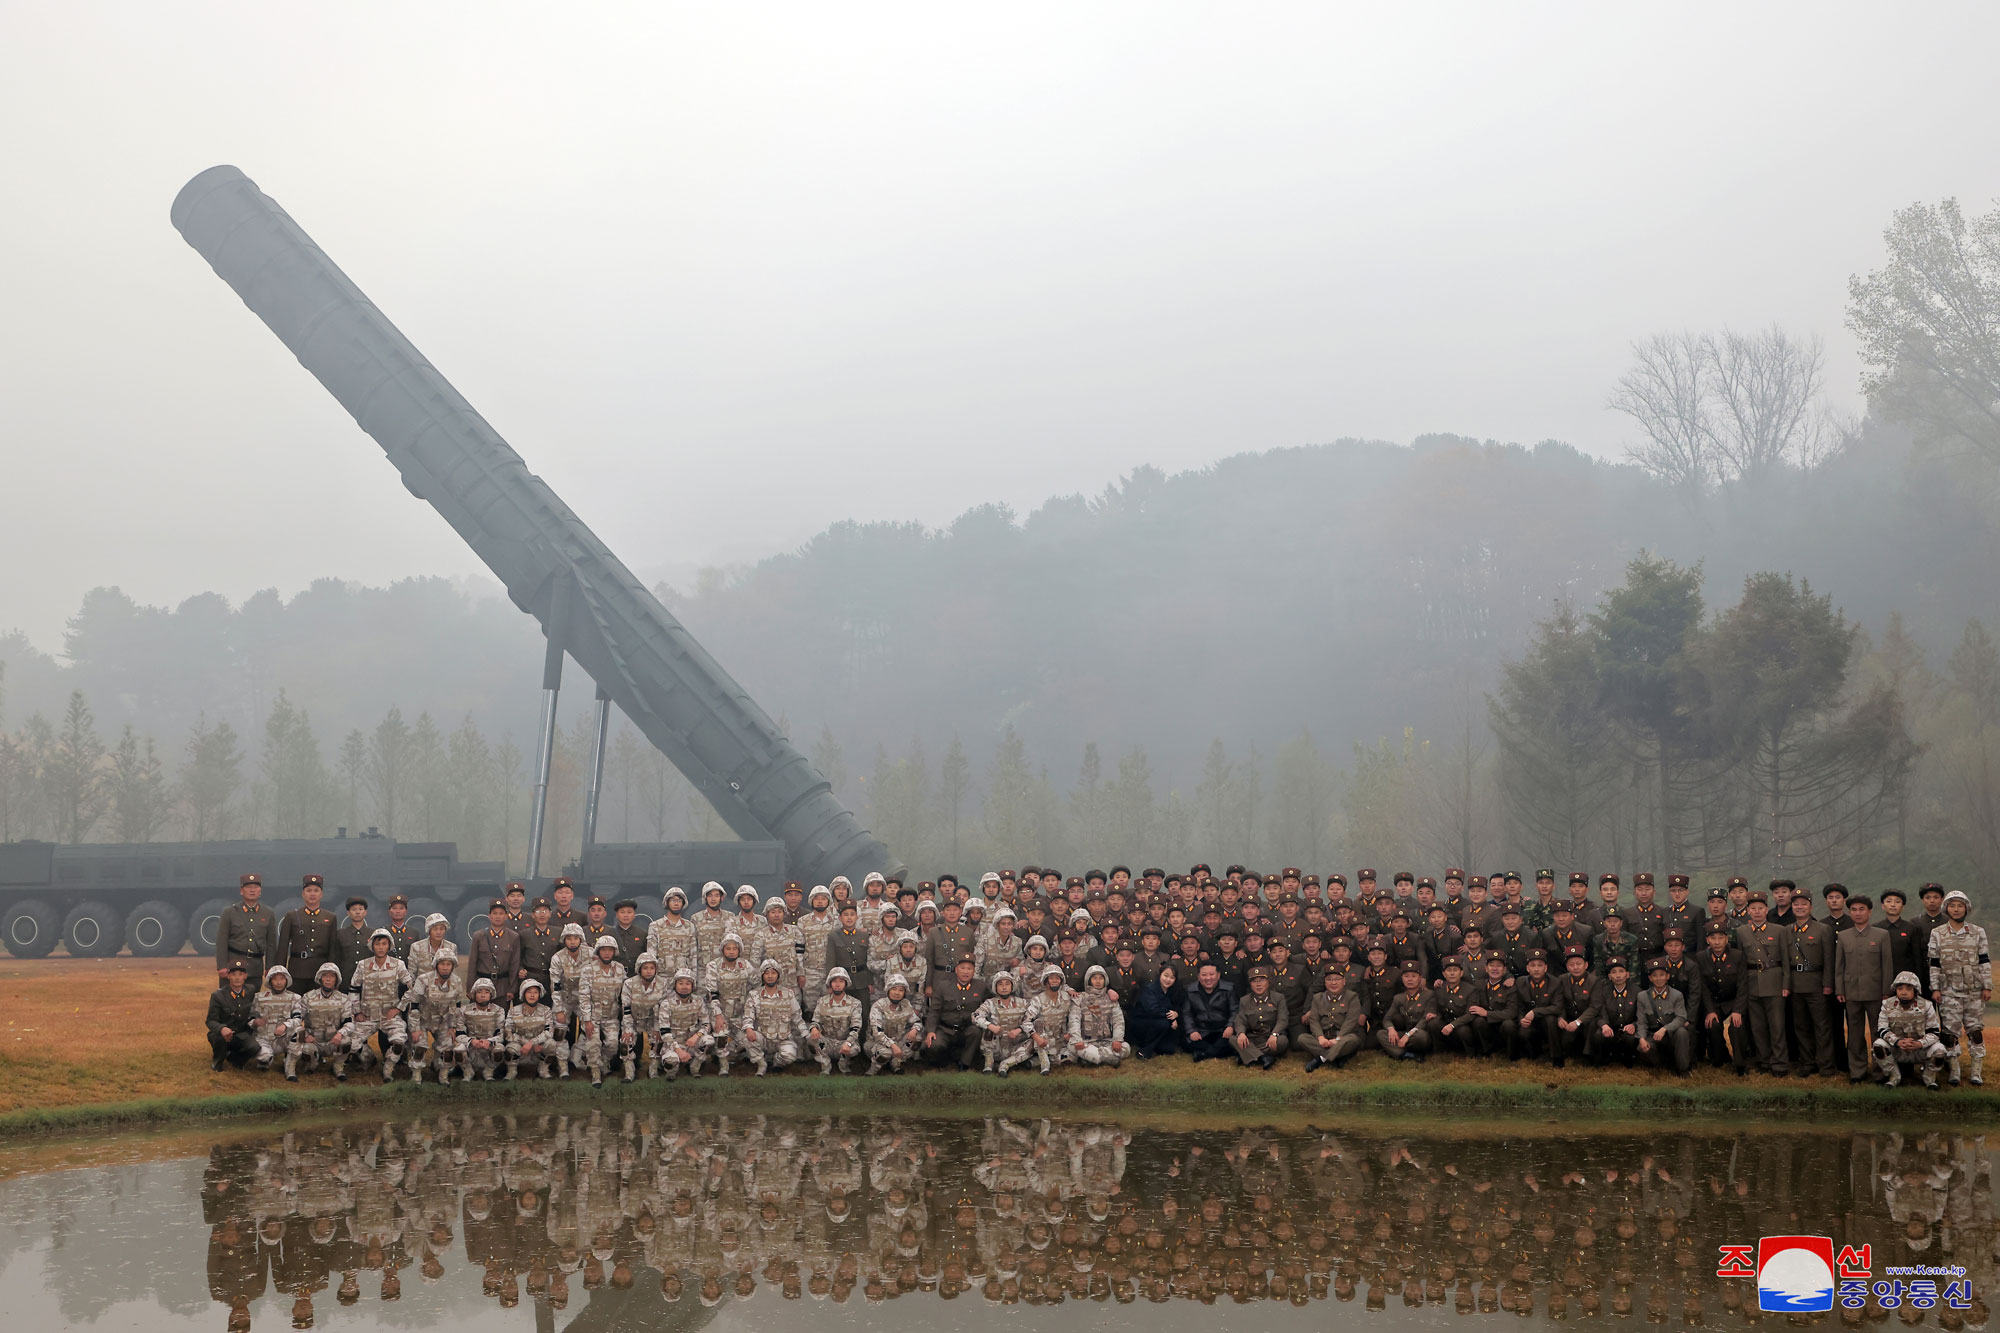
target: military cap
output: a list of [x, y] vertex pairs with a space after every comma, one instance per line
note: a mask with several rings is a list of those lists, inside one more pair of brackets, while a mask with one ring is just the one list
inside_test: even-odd
[[1457, 868], [1447, 868], [1443, 874], [1443, 878], [1448, 880], [1453, 879], [1458, 879], [1462, 881], [1466, 880], [1466, 875], [1463, 869]]
[[344, 905], [347, 909], [358, 905], [365, 908], [369, 905], [368, 901], [365, 897], [355, 896], [350, 896], [345, 901]]
[[408, 906], [408, 899], [404, 894], [400, 893], [391, 894], [387, 901], [386, 906], [392, 907], [397, 905]]
[[1512, 883], [1523, 883], [1522, 875], [1515, 871], [1507, 871], [1504, 877], [1507, 882]]
[[1846, 886], [1837, 882], [1825, 884], [1821, 891], [1822, 898], [1836, 892], [1841, 893], [1844, 897], [1848, 892]]
[[1629, 965], [1622, 955], [1614, 955], [1607, 964], [1606, 969], [1607, 973], [1612, 970], [1623, 970], [1630, 971]]
[[1552, 913], [1559, 912], [1574, 914], [1575, 906], [1572, 902], [1566, 899], [1561, 899], [1554, 902], [1552, 906]]
[[1467, 883], [1467, 887], [1486, 887], [1488, 883], [1486, 876], [1473, 875]]
[[1534, 961], [1538, 959], [1547, 962], [1547, 950], [1540, 948], [1535, 948], [1528, 951], [1526, 957], [1527, 961]]
[[[1140, 878], [1148, 878], [1159, 877], [1164, 880], [1168, 874], [1160, 867], [1147, 867], [1141, 873]], [[1127, 868], [1122, 866], [1114, 866], [1111, 872], [1115, 875], [1119, 870]]]
[[1065, 882], [1065, 888], [1082, 888], [1086, 887], [1085, 880], [1079, 876], [1071, 876]]
[[1329, 872], [1325, 878], [1326, 885], [1329, 886], [1336, 884], [1346, 887], [1348, 883], [1347, 878], [1342, 874], [1338, 872]]
[[1225, 876], [1230, 875], [1240, 875], [1248, 873], [1244, 865], [1238, 863], [1227, 866], [1225, 872]]
[[637, 902], [629, 898], [618, 900], [613, 906], [613, 911], [630, 908], [636, 911], [638, 906]]
[[489, 913], [496, 910], [503, 911], [507, 911], [507, 906], [504, 900], [500, 898], [494, 898], [489, 901], [488, 909], [486, 909]]
[[1414, 882], [1415, 878], [1414, 873], [1407, 871], [1399, 871], [1394, 874], [1392, 882], [1395, 883]]
[[1382, 952], [1386, 955], [1388, 951], [1385, 943], [1379, 939], [1374, 939], [1369, 942], [1366, 951], [1367, 953]]
[[1217, 939], [1241, 939], [1237, 926], [1225, 923], [1217, 933]]
[[1645, 968], [1649, 976], [1652, 972], [1671, 972], [1670, 962], [1663, 956], [1649, 959]]
[[242, 958], [231, 959], [226, 971], [231, 972], [243, 972], [247, 974], [248, 967], [246, 962]]
[[1583, 945], [1573, 943], [1564, 947], [1563, 955], [1565, 962], [1571, 957], [1583, 958], [1588, 956]]
[[1731, 928], [1725, 920], [1710, 920], [1704, 932], [1704, 938], [1711, 938], [1718, 935], [1726, 937], [1731, 933]]
[[1445, 957], [1441, 963], [1441, 968], [1457, 968], [1463, 971], [1466, 959], [1461, 955], [1455, 953]]
[[1158, 925], [1148, 922], [1142, 928], [1140, 932], [1141, 938], [1149, 935], [1159, 938], [1163, 936], [1163, 931]]
[[1424, 888], [1437, 888], [1436, 883], [1431, 877], [1422, 877], [1415, 882], [1419, 889]]
[[1639, 872], [1633, 876], [1635, 887], [1642, 885], [1655, 885], [1655, 878], [1652, 872]]
[[322, 875], [318, 874], [306, 874], [302, 880], [302, 887], [324, 886], [324, 879]]
[[1902, 890], [1892, 887], [1882, 890], [1878, 897], [1884, 901], [1891, 896], [1896, 897], [1899, 902], [1907, 903], [1907, 896]]
[[1589, 880], [1587, 874], [1583, 872], [1578, 871], [1576, 872], [1571, 872], [1568, 877], [1568, 883], [1573, 885], [1578, 884], [1588, 884]]
[[1535, 878], [1538, 882], [1542, 880], [1548, 880], [1552, 882], [1555, 878], [1555, 871], [1551, 868], [1539, 868], [1534, 872]]
[[1334, 935], [1325, 942], [1329, 950], [1344, 948], [1352, 949], [1354, 942], [1351, 937], [1344, 935]]
[[547, 897], [537, 897], [531, 902], [530, 907], [531, 912], [539, 910], [553, 910], [552, 902]]
[[1121, 939], [1117, 943], [1114, 949], [1114, 953], [1137, 953], [1137, 949], [1130, 939]]
[[1255, 924], [1245, 926], [1242, 937], [1245, 941], [1253, 938], [1262, 940], [1268, 938], [1263, 926]]
[[600, 906], [606, 906], [606, 901], [602, 896], [596, 895], [592, 895], [588, 901], [585, 907]]
[[1252, 882], [1260, 884], [1263, 882], [1263, 877], [1260, 873], [1253, 870], [1246, 870], [1242, 873], [1242, 877], [1245, 882]]
[[1204, 873], [1213, 874], [1212, 869], [1207, 863], [1201, 862], [1192, 866], [1189, 873]]
[[1727, 896], [1726, 890], [1720, 887], [1716, 887], [1710, 889], [1707, 895], [1708, 900], [1712, 901], [1717, 900], [1726, 900]]
[[517, 892], [522, 893], [525, 897], [526, 889], [525, 884], [521, 881], [516, 880], [506, 883], [503, 893], [509, 895]]
[[1678, 941], [1686, 943], [1686, 934], [1679, 926], [1667, 928], [1662, 935], [1662, 942]]
[[1082, 878], [1082, 881], [1087, 884], [1094, 881], [1106, 881], [1109, 877], [1106, 872], [1100, 869], [1089, 869]]
[[1744, 878], [1739, 876], [1737, 877], [1732, 877], [1727, 881], [1726, 888], [1732, 890], [1738, 888], [1748, 888], [1748, 881]]
[[1769, 895], [1766, 890], [1758, 889], [1749, 892], [1747, 901], [1754, 902], [1764, 903], [1768, 905], [1769, 899]]
[[1942, 884], [1937, 882], [1926, 882], [1919, 888], [1919, 897], [1923, 896], [1933, 892], [1939, 893], [1941, 896], [1944, 892], [1944, 888]]
[[1676, 873], [1669, 876], [1668, 886], [1670, 889], [1677, 888], [1687, 888], [1691, 885], [1689, 875]]
[[1402, 975], [1423, 977], [1423, 968], [1414, 960], [1407, 960], [1400, 970]]
[[1247, 974], [1249, 980], [1264, 979], [1268, 981], [1271, 975], [1270, 969], [1266, 965], [1258, 964], [1251, 967]]
[[1616, 885], [1620, 884], [1620, 878], [1616, 873], [1606, 872], [1599, 876], [1598, 882], [1601, 887], [1604, 884], [1609, 884]]
[[802, 882], [795, 880], [788, 880], [783, 886], [783, 892], [790, 892], [796, 890], [803, 891], [803, 887]]
[[1505, 917], [1510, 915], [1518, 917], [1522, 915], [1522, 909], [1520, 905], [1512, 902], [1506, 902], [1501, 907], [1501, 916]]
[[1364, 881], [1372, 881], [1377, 878], [1377, 874], [1375, 870], [1371, 868], [1363, 868], [1357, 872], [1357, 879]]
[[1398, 921], [1408, 924], [1409, 918], [1407, 911], [1400, 907], [1393, 910], [1390, 920], [1392, 924]]
[[1301, 878], [1302, 874], [1301, 870], [1295, 867], [1286, 867], [1280, 870], [1280, 879], [1296, 879]]

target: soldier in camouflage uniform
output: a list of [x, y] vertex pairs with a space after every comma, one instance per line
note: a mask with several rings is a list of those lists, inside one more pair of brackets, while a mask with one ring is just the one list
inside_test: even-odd
[[338, 965], [329, 961], [318, 968], [317, 987], [302, 996], [302, 1029], [291, 1045], [285, 1060], [285, 1076], [288, 1081], [297, 1081], [297, 1066], [303, 1059], [310, 1069], [323, 1056], [331, 1061], [337, 1079], [343, 1080], [347, 1049], [340, 1039], [356, 1008], [355, 997], [342, 987]]
[[761, 975], [765, 964], [776, 964], [780, 972], [780, 985], [797, 996], [801, 993], [804, 938], [801, 927], [788, 923], [786, 905], [782, 898], [773, 896], [764, 904], [764, 920], [759, 923], [751, 940], [746, 941], [746, 953]]
[[437, 954], [447, 948], [456, 953], [456, 946], [449, 942], [450, 921], [443, 913], [434, 913], [426, 918], [426, 936], [412, 942], [406, 962], [412, 979], [432, 975]]
[[723, 938], [718, 958], [712, 961], [709, 970], [709, 991], [715, 1014], [716, 1046], [720, 1074], [726, 1076], [737, 1050], [735, 1038], [743, 1023], [752, 991], [757, 985], [757, 969], [743, 954], [742, 940], [732, 932]]
[[568, 1078], [576, 1045], [578, 1022], [575, 999], [583, 973], [593, 960], [583, 946], [587, 935], [582, 925], [573, 922], [565, 925], [561, 931], [563, 946], [552, 958], [550, 964], [551, 988], [551, 1005], [555, 1022], [559, 1076]]
[[678, 887], [672, 887], [663, 896], [663, 914], [648, 927], [648, 949], [656, 957], [661, 974], [670, 976], [684, 969], [698, 970], [700, 951], [699, 932], [694, 922], [685, 916], [686, 893]]
[[384, 1082], [392, 1081], [394, 1068], [403, 1055], [409, 1038], [398, 1007], [412, 980], [408, 967], [393, 952], [393, 935], [385, 928], [377, 928], [370, 937], [370, 955], [355, 966], [348, 984], [358, 1002], [346, 1033], [345, 1046], [362, 1059], [364, 1067], [375, 1059], [368, 1045], [371, 1038], [379, 1038]]
[[1093, 965], [1086, 973], [1086, 988], [1072, 1007], [1070, 1019], [1070, 1048], [1074, 1058], [1085, 1064], [1117, 1066], [1132, 1048], [1124, 1039], [1124, 1014], [1117, 997], [1109, 989], [1109, 975], [1103, 967]]
[[815, 886], [807, 896], [808, 909], [793, 926], [801, 938], [799, 982], [802, 1012], [810, 1014], [826, 991], [826, 975], [829, 967], [828, 940], [841, 923], [830, 911], [832, 894], [825, 886]]
[[1956, 1087], [1961, 1079], [1960, 1034], [1962, 1030], [1970, 1056], [1970, 1082], [1975, 1086], [1983, 1085], [1983, 1016], [1985, 1003], [1991, 999], [1992, 972], [1985, 929], [1968, 922], [1969, 900], [1962, 891], [1953, 890], [1943, 897], [1944, 922], [1931, 930], [1927, 949], [1932, 999], [1938, 1009], [1941, 1032], [1949, 1063], [1949, 1082]]
[[973, 1022], [982, 1031], [981, 1046], [986, 1071], [1004, 1078], [1010, 1070], [1035, 1055], [1032, 1026], [1029, 1021], [1030, 1001], [1018, 995], [1013, 974], [1004, 970], [993, 977], [992, 992], [975, 1011]]
[[836, 1062], [841, 1073], [849, 1073], [849, 1060], [861, 1053], [864, 1007], [860, 999], [849, 992], [850, 976], [845, 968], [835, 967], [826, 976], [824, 992], [814, 1006], [806, 1035], [823, 1074], [832, 1074]]
[[1926, 1088], [1937, 1090], [1937, 1070], [1945, 1055], [1940, 1035], [1940, 1020], [1934, 1004], [1919, 995], [1919, 980], [1914, 972], [1902, 972], [1894, 978], [1894, 995], [1882, 1002], [1874, 1045], [1877, 1066], [1889, 1087], [1898, 1086], [1901, 1081], [1900, 1064], [1907, 1063], [1916, 1066]]
[[1039, 1064], [1041, 1073], [1047, 1075], [1055, 1065], [1067, 1063], [1073, 1058], [1069, 1042], [1070, 1020], [1076, 997], [1068, 988], [1062, 968], [1052, 964], [1043, 964], [1039, 978], [1040, 984], [1028, 1005], [1029, 1046]]
[[747, 1003], [742, 1027], [738, 1031], [737, 1048], [751, 1060], [756, 1077], [764, 1077], [770, 1069], [783, 1069], [799, 1059], [801, 1040], [805, 1032], [796, 986], [787, 984], [783, 969], [775, 959], [766, 958], [760, 966], [761, 984]]
[[870, 1059], [869, 1075], [877, 1074], [886, 1063], [897, 1073], [901, 1073], [905, 1061], [916, 1057], [921, 1036], [922, 1017], [911, 999], [911, 983], [900, 972], [889, 976], [884, 988], [884, 998], [870, 1007], [866, 1048]]
[[250, 1027], [255, 1036], [257, 1065], [260, 1072], [268, 1072], [274, 1060], [281, 1061], [287, 1068], [291, 1066], [290, 1045], [303, 1026], [303, 1008], [300, 996], [290, 990], [290, 973], [286, 967], [277, 964], [266, 973], [264, 988], [253, 1001]]
[[620, 1035], [624, 1073], [621, 1081], [628, 1084], [635, 1080], [639, 1060], [643, 1054], [647, 1079], [656, 1077], [659, 1061], [659, 1008], [670, 992], [669, 983], [660, 976], [659, 959], [649, 950], [636, 958], [637, 975], [626, 980], [623, 988]]
[[590, 1070], [592, 1087], [601, 1086], [604, 1071], [619, 1050], [624, 988], [627, 977], [624, 967], [617, 961], [618, 942], [609, 934], [597, 938], [594, 960], [584, 967], [579, 979], [573, 1012], [577, 1020], [577, 1033], [572, 1053], [572, 1063], [576, 1062], [577, 1051], [581, 1051], [583, 1064]]
[[523, 980], [517, 1001], [508, 1012], [504, 1029], [506, 1057], [509, 1061], [505, 1078], [510, 1081], [515, 1078], [522, 1062], [531, 1062], [540, 1079], [551, 1078], [550, 1062], [556, 1057], [560, 1042], [553, 1009], [543, 1001], [544, 987], [539, 980], [531, 977]]
[[[876, 924], [866, 931], [870, 974], [875, 978], [875, 995], [883, 995], [886, 978], [895, 967], [900, 939], [904, 933], [900, 928], [900, 910], [894, 903], [883, 903], [878, 909]], [[857, 925], [861, 921], [857, 910]]]
[[690, 917], [696, 929], [697, 947], [697, 989], [709, 989], [707, 972], [713, 960], [720, 956], [723, 937], [734, 930], [734, 915], [724, 905], [725, 890], [719, 882], [709, 881], [703, 887], [704, 906]]
[[658, 1009], [658, 1049], [669, 1080], [675, 1078], [685, 1068], [692, 1077], [699, 1077], [702, 1067], [713, 1052], [717, 1038], [713, 1028], [717, 1024], [715, 1005], [706, 994], [698, 990], [698, 979], [693, 968], [682, 967], [675, 974], [670, 992]]
[[1010, 907], [1002, 906], [995, 912], [991, 923], [982, 923], [975, 945], [975, 975], [990, 984], [998, 972], [1015, 968], [1023, 955], [1022, 939], [1015, 933], [1016, 915]]
[[432, 972], [418, 977], [403, 997], [399, 1007], [410, 1021], [411, 1053], [409, 1063], [413, 1082], [422, 1082], [423, 1073], [435, 1060], [440, 1083], [447, 1082], [457, 1059], [455, 1038], [457, 1017], [466, 995], [462, 978], [456, 975], [457, 950], [448, 946], [435, 955]]
[[493, 1001], [498, 988], [491, 977], [479, 977], [472, 983], [470, 1000], [461, 1007], [455, 1046], [468, 1081], [475, 1075], [490, 1082], [504, 1057], [506, 1010]]

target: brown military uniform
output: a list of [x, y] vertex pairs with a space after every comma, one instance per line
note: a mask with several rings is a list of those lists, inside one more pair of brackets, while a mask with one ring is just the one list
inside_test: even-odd
[[1741, 1007], [1750, 1036], [1753, 1063], [1761, 1064], [1780, 1077], [1788, 1072], [1785, 990], [1788, 986], [1788, 961], [1785, 928], [1773, 924], [1753, 925], [1746, 921], [1736, 929], [1734, 940], [1743, 957], [1745, 975], [1741, 991]]
[[240, 902], [222, 913], [216, 929], [216, 965], [218, 971], [226, 970], [232, 962], [240, 960], [246, 963], [249, 975], [248, 985], [255, 992], [267, 967], [279, 961], [277, 921], [273, 913], [261, 903], [249, 907]]
[[335, 925], [335, 917], [323, 909], [311, 909], [301, 906], [285, 914], [279, 921], [277, 954], [283, 958], [293, 977], [312, 978], [322, 963], [332, 961]]

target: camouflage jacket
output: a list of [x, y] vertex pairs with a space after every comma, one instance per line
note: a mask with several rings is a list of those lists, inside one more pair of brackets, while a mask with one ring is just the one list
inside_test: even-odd
[[657, 1032], [659, 1027], [659, 1009], [671, 993], [671, 982], [657, 973], [650, 983], [635, 975], [624, 982], [622, 997], [621, 1035], [633, 1035]]
[[582, 1021], [609, 1025], [615, 1029], [621, 1021], [623, 1009], [623, 990], [627, 977], [623, 965], [615, 961], [607, 965], [594, 958], [582, 970], [576, 985], [576, 999], [571, 1011]]
[[253, 1026], [259, 1036], [267, 1039], [279, 1036], [289, 1036], [302, 1029], [304, 1014], [301, 997], [290, 989], [280, 993], [266, 988], [256, 996], [252, 1006]]
[[454, 971], [449, 978], [441, 980], [435, 972], [419, 977], [406, 993], [402, 1002], [404, 1011], [414, 1016], [419, 1026], [430, 1031], [453, 1030], [458, 1012], [467, 999], [462, 978]]
[[859, 1037], [862, 1019], [862, 1004], [852, 993], [844, 993], [838, 996], [829, 993], [821, 996], [814, 1006], [810, 1025], [819, 1029], [822, 1039], [835, 1043], [851, 1043]]
[[510, 1043], [522, 1043], [542, 1040], [551, 1033], [555, 1023], [555, 1013], [549, 1005], [538, 1003], [531, 1005], [523, 1003], [514, 1005], [507, 1014], [503, 1032]]
[[345, 991], [316, 988], [301, 997], [304, 1034], [315, 1042], [329, 1042], [340, 1027], [354, 1017], [356, 1006], [355, 997]]
[[411, 975], [406, 965], [392, 953], [387, 959], [378, 961], [372, 955], [356, 965], [348, 986], [357, 996], [359, 1016], [368, 1021], [380, 1021], [395, 1011], [402, 995], [411, 984]]
[[1982, 927], [1971, 923], [1955, 924], [1948, 922], [1930, 932], [1928, 949], [1930, 990], [1938, 994], [1948, 989], [1964, 991], [1989, 989], [1993, 983], [1986, 931]]

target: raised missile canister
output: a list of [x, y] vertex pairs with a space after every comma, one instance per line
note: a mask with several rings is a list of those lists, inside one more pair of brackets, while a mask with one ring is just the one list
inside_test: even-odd
[[792, 874], [810, 883], [894, 868], [889, 852], [832, 793], [828, 784], [729, 675], [290, 217], [237, 168], [219, 165], [194, 177], [173, 201], [172, 224], [386, 453], [411, 492], [432, 504], [505, 585], [514, 604], [538, 618], [553, 646], [568, 654], [696, 787], [741, 838], [783, 841]]

